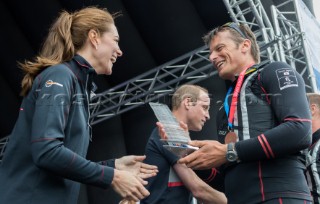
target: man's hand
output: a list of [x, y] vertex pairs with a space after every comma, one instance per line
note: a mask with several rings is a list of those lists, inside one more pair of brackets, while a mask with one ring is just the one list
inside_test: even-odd
[[[161, 139], [166, 140], [168, 139], [168, 137], [165, 131], [163, 124], [159, 122], [157, 122], [156, 125], [157, 125], [159, 134]], [[188, 131], [188, 127], [187, 124], [182, 121], [180, 121], [179, 124], [182, 129], [186, 131]]]
[[128, 156], [124, 156], [120, 158], [115, 160], [115, 168], [119, 170], [123, 170], [128, 171], [141, 178], [144, 179], [155, 176], [157, 174], [158, 170], [157, 166], [142, 163], [146, 156], [142, 156], [130, 155]]
[[148, 190], [142, 185], [147, 185], [147, 181], [145, 181], [136, 175], [135, 175], [130, 172], [122, 170], [119, 170], [115, 169], [114, 171], [114, 175], [113, 180], [111, 184], [112, 188], [122, 197], [127, 200], [131, 201], [132, 200], [136, 202], [144, 198], [150, 194]]
[[193, 146], [199, 147], [199, 150], [194, 151], [193, 153], [189, 155], [178, 160], [178, 163], [185, 164], [190, 168], [195, 169], [201, 170], [202, 169], [208, 169], [218, 167], [227, 162], [226, 158], [227, 146], [226, 144], [222, 144], [217, 141], [213, 140], [207, 140], [201, 141], [193, 140], [195, 141], [190, 141], [189, 144]]

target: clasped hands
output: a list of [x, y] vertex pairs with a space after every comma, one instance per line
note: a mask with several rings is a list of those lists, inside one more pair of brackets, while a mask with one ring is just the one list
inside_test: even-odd
[[[188, 144], [194, 146], [199, 147], [199, 149], [188, 155], [178, 160], [178, 163], [183, 164], [190, 168], [200, 170], [213, 168], [218, 167], [227, 162], [226, 158], [227, 146], [226, 144], [221, 144], [220, 142], [213, 140], [193, 140], [188, 143]], [[159, 122], [157, 122], [158, 131], [161, 138], [162, 139], [167, 139], [167, 135], [165, 131], [164, 126]], [[187, 125], [185, 123], [181, 122], [180, 121], [180, 126], [186, 131], [188, 131]]]

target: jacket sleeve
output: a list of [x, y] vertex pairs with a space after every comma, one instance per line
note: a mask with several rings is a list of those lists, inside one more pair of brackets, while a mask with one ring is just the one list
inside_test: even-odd
[[236, 143], [236, 148], [240, 161], [251, 161], [265, 159], [272, 159], [277, 157], [295, 154], [311, 145], [311, 117], [305, 91], [305, 84], [303, 79], [299, 73], [298, 73], [287, 64], [280, 62], [275, 62], [266, 66], [261, 73], [258, 79], [261, 83], [264, 94], [267, 96], [269, 103], [278, 123], [276, 127], [266, 131], [259, 135], [250, 139], [242, 141]]
[[[66, 139], [65, 136], [65, 129], [68, 119], [71, 105], [75, 87], [75, 77], [68, 68], [66, 69], [62, 64], [41, 74], [34, 83], [34, 90], [36, 98], [35, 110], [32, 122], [32, 127], [31, 150], [34, 162], [38, 167], [46, 170], [58, 176], [80, 182], [82, 183], [94, 185], [99, 187], [106, 188], [111, 184], [114, 173], [114, 169], [88, 160], [73, 151], [65, 146]], [[89, 135], [84, 135], [85, 137], [89, 137]]]
[[115, 168], [115, 159], [111, 159], [103, 161], [97, 162], [102, 165], [107, 166], [114, 168]]

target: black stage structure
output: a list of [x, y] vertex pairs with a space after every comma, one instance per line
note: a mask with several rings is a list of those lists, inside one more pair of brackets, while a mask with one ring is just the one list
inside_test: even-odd
[[[288, 42], [285, 35], [275, 28], [275, 24], [281, 20], [272, 20], [271, 16], [276, 15], [274, 9], [278, 10], [278, 16], [288, 10], [294, 11], [295, 0], [286, 1], [282, 0], [225, 0], [221, 1], [203, 0], [157, 0], [153, 1], [143, 0], [109, 0], [101, 1], [95, 0], [85, 1], [49, 0], [45, 1], [35, 0], [31, 2], [12, 0], [2, 0], [0, 4], [1, 25], [3, 25], [1, 34], [1, 62], [0, 87], [2, 91], [0, 117], [0, 160], [2, 155], [6, 141], [13, 127], [18, 114], [19, 106], [22, 98], [19, 96], [22, 73], [17, 66], [17, 62], [32, 58], [38, 51], [50, 25], [61, 9], [76, 10], [84, 6], [95, 5], [108, 8], [111, 13], [121, 11], [124, 15], [115, 20], [121, 37], [120, 46], [124, 54], [114, 66], [112, 76], [97, 76], [95, 81], [98, 86], [97, 94], [91, 104], [91, 123], [93, 127], [93, 139], [89, 146], [88, 159], [95, 161], [122, 156], [128, 154], [143, 154], [145, 145], [150, 134], [155, 125], [156, 120], [150, 108], [146, 103], [150, 101], [159, 101], [170, 105], [170, 95], [178, 85], [185, 83], [194, 83], [207, 87], [212, 99], [211, 118], [207, 123], [201, 133], [192, 133], [192, 138], [203, 139], [216, 139], [215, 114], [223, 101], [227, 83], [219, 78], [207, 59], [208, 49], [203, 45], [202, 36], [216, 26], [231, 21], [248, 23], [256, 33], [263, 56], [263, 61], [276, 60], [291, 60], [299, 57], [299, 65], [295, 68], [305, 75], [306, 87], [308, 92], [315, 91], [313, 72], [307, 68], [308, 60], [303, 51], [303, 42], [299, 32], [293, 42], [300, 42], [296, 54], [291, 49], [289, 53], [279, 48]], [[83, 204], [104, 203], [118, 203], [119, 197], [111, 190], [105, 191], [97, 188], [83, 185], [79, 203]], [[309, 9], [313, 13], [312, 0], [303, 0]], [[301, 61], [307, 62], [301, 66]]]

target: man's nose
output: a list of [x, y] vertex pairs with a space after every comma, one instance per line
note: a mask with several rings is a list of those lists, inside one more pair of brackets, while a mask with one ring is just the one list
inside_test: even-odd
[[205, 116], [206, 120], [209, 120], [210, 118], [209, 110], [208, 112], [207, 110]]
[[117, 50], [117, 54], [119, 58], [120, 57], [124, 54], [123, 53], [120, 48]]
[[216, 56], [215, 52], [211, 52], [209, 56], [209, 59], [212, 64], [215, 65], [216, 60], [217, 58], [217, 54]]

